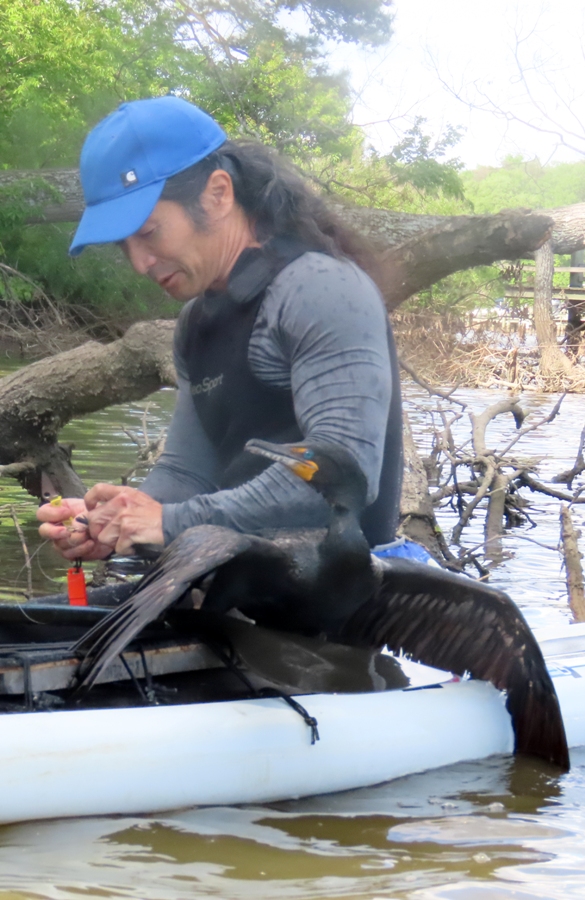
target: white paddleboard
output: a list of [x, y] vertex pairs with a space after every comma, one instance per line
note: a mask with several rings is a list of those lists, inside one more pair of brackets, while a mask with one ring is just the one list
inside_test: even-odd
[[[153, 812], [197, 805], [257, 803], [363, 787], [424, 770], [513, 751], [513, 734], [504, 696], [489, 684], [467, 680], [450, 680], [450, 675], [408, 662], [404, 664], [413, 686], [403, 690], [366, 694], [311, 695], [298, 698], [318, 721], [320, 740], [312, 746], [310, 731], [300, 716], [279, 699], [243, 700], [182, 706], [4, 714], [0, 731], [0, 823], [58, 817]], [[585, 625], [568, 625], [538, 636], [558, 693], [570, 747], [585, 745]]]

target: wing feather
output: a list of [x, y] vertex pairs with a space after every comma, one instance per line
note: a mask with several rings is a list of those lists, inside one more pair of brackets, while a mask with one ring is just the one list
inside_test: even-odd
[[516, 752], [537, 755], [567, 770], [570, 766], [564, 727], [555, 690], [538, 644], [520, 611], [507, 594], [467, 578], [402, 559], [386, 560], [380, 584], [374, 597], [363, 605], [345, 626], [343, 636], [347, 642], [370, 646], [386, 646], [425, 664], [461, 675], [468, 673], [476, 678], [490, 681], [499, 689], [507, 692], [506, 704], [514, 727]]
[[88, 690], [100, 674], [124, 649], [141, 630], [156, 619], [184, 594], [195, 582], [249, 548], [253, 540], [249, 536], [218, 526], [201, 525], [184, 531], [166, 549], [152, 568], [138, 584], [135, 590], [129, 598], [88, 632], [74, 647], [73, 651], [83, 658], [78, 670], [77, 692]]

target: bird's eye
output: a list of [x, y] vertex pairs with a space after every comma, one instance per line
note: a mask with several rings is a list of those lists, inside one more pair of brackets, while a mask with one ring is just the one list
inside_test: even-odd
[[314, 458], [314, 453], [309, 449], [305, 447], [301, 446], [297, 446], [292, 449], [292, 452], [306, 459], [310, 460]]

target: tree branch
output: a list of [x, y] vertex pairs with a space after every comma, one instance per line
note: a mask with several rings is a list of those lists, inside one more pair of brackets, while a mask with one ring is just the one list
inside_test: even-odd
[[[555, 253], [571, 252], [585, 246], [585, 203], [558, 209], [537, 211], [523, 210], [507, 211], [491, 216], [429, 216], [405, 214], [384, 210], [349, 206], [331, 199], [330, 206], [348, 224], [372, 240], [379, 247], [386, 299], [392, 309], [408, 297], [456, 271], [505, 259], [517, 259], [532, 254], [550, 238]], [[0, 189], [23, 181], [36, 182], [41, 176], [50, 187], [44, 192], [40, 188], [37, 196], [30, 200], [31, 213], [27, 220], [29, 224], [49, 222], [75, 222], [83, 211], [83, 197], [76, 168], [31, 171], [11, 170], [0, 173]], [[62, 203], [54, 203], [54, 190], [62, 197]]]
[[91, 341], [72, 350], [38, 361], [0, 380], [0, 465], [2, 474], [15, 476], [35, 496], [41, 497], [41, 471], [49, 476], [56, 490], [65, 496], [79, 496], [85, 488], [70, 465], [70, 452], [57, 444], [58, 432], [70, 419], [114, 404], [143, 398], [164, 385], [174, 384], [175, 376], [172, 360], [172, 338], [174, 323], [169, 321], [138, 322], [128, 330], [123, 338], [106, 345]]
[[519, 405], [517, 397], [510, 397], [497, 402], [486, 409], [479, 416], [469, 411], [469, 415], [472, 425], [472, 442], [477, 456], [482, 457], [489, 455], [494, 455], [493, 451], [487, 450], [486, 439], [486, 430], [489, 422], [501, 414], [508, 412], [513, 414], [517, 429], [519, 428], [524, 418], [525, 414]]

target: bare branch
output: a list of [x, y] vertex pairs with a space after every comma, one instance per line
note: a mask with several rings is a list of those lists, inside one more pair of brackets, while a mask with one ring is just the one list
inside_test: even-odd
[[517, 429], [520, 426], [525, 416], [522, 409], [518, 404], [518, 397], [510, 397], [497, 402], [486, 409], [481, 414], [477, 415], [470, 410], [469, 415], [472, 425], [472, 439], [474, 448], [478, 457], [483, 457], [494, 454], [488, 450], [486, 444], [486, 430], [489, 423], [500, 414], [511, 412], [514, 417]]
[[566, 580], [570, 606], [575, 622], [585, 622], [585, 596], [582, 566], [581, 562], [582, 556], [579, 551], [578, 543], [579, 531], [575, 530], [569, 508], [565, 504], [561, 504], [560, 520], [561, 524], [561, 537], [566, 573]]
[[562, 491], [551, 488], [531, 476], [527, 472], [522, 472], [518, 477], [519, 483], [529, 488], [533, 491], [542, 493], [547, 495], [567, 502], [571, 505], [585, 503], [585, 497], [579, 497], [580, 491], [576, 492], [572, 495]]
[[550, 545], [537, 540], [526, 535], [516, 534], [507, 534], [503, 534], [472, 546], [461, 555], [460, 560], [463, 561], [469, 556], [478, 550], [488, 545], [494, 540], [499, 541], [506, 538], [512, 538], [515, 540], [521, 540], [529, 542], [549, 551], [554, 552], [560, 552], [559, 546]]
[[535, 423], [520, 430], [516, 436], [497, 454], [502, 459], [508, 452], [524, 435], [541, 427], [545, 424], [551, 423], [558, 414], [562, 403], [567, 393], [563, 393], [550, 412], [547, 416]]
[[403, 370], [407, 372], [414, 381], [426, 390], [430, 395], [434, 395], [457, 404], [464, 409], [467, 407], [467, 404], [457, 398], [453, 397], [454, 392], [458, 389], [458, 385], [454, 386], [450, 391], [444, 391], [439, 388], [432, 386], [417, 374], [415, 369], [408, 364], [403, 358], [399, 356], [399, 363]]
[[452, 496], [455, 494], [462, 493], [473, 495], [477, 494], [478, 483], [473, 481], [467, 481], [465, 482], [458, 482], [452, 485], [446, 484], [437, 490], [432, 492], [431, 497], [433, 505], [437, 505], [442, 500]]
[[488, 458], [484, 460], [485, 468], [485, 473], [474, 497], [466, 506], [452, 532], [452, 539], [454, 543], [459, 543], [463, 529], [468, 522], [477, 506], [487, 494], [497, 469], [492, 459]]
[[32, 571], [30, 555], [28, 549], [21, 526], [20, 526], [15, 509], [12, 505], [10, 508], [12, 517], [18, 536], [20, 540], [23, 552], [27, 574], [27, 583], [28, 597], [32, 596], [33, 591], [32, 580]]
[[581, 432], [579, 445], [574, 466], [571, 469], [561, 473], [550, 480], [554, 483], [566, 483], [569, 489], [572, 487], [572, 483], [575, 477], [585, 471], [585, 461], [583, 456], [583, 452], [585, 445], [585, 426]]

